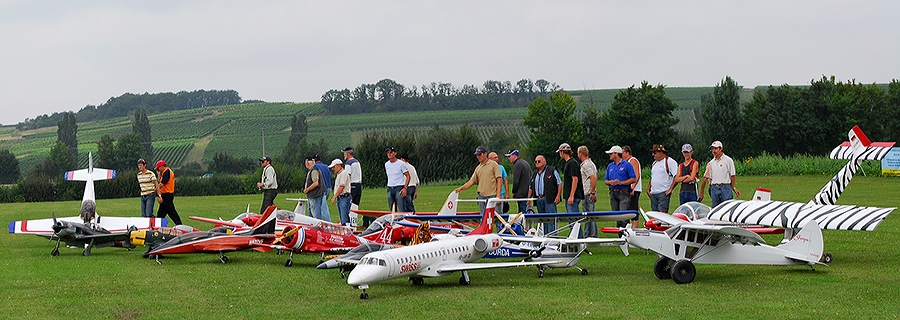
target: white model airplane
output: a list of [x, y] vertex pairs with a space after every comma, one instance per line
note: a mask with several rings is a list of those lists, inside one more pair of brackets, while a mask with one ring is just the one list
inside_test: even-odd
[[410, 277], [414, 285], [424, 284], [423, 277], [436, 277], [445, 276], [460, 270], [463, 274], [459, 281], [460, 285], [468, 285], [470, 281], [467, 271], [481, 269], [554, 264], [562, 261], [479, 263], [471, 263], [502, 246], [503, 240], [499, 235], [490, 233], [492, 229], [495, 198], [490, 200], [479, 227], [463, 237], [444, 235], [435, 236], [431, 242], [370, 253], [364, 256], [348, 277], [348, 284], [363, 291], [360, 295], [360, 299], [367, 299], [369, 294], [365, 291], [372, 284], [396, 278]]
[[807, 222], [801, 230], [788, 242], [775, 247], [770, 246], [756, 233], [736, 226], [706, 225], [689, 222], [658, 212], [647, 212], [651, 217], [670, 222], [674, 226], [663, 232], [651, 230], [627, 228], [623, 230], [624, 236], [629, 244], [639, 248], [653, 251], [661, 257], [654, 263], [654, 274], [660, 279], [673, 279], [677, 284], [689, 283], [694, 280], [696, 271], [693, 263], [708, 264], [745, 264], [768, 265], [809, 265], [822, 264], [823, 238], [820, 227], [813, 221]]
[[[708, 219], [747, 224], [755, 224], [785, 228], [783, 243], [793, 239], [799, 228], [811, 221], [817, 222], [820, 228], [828, 230], [858, 230], [873, 231], [895, 208], [860, 207], [852, 205], [835, 205], [835, 203], [852, 178], [854, 173], [859, 170], [862, 159], [881, 159], [893, 143], [880, 143], [876, 145], [870, 142], [858, 127], [854, 127], [848, 134], [850, 140], [832, 151], [832, 156], [850, 154], [845, 151], [848, 144], [852, 150], [852, 155], [849, 162], [807, 203], [799, 203], [779, 201], [755, 201], [729, 200], [712, 209], [708, 215]], [[826, 253], [823, 260], [827, 263], [831, 262], [832, 256]]]

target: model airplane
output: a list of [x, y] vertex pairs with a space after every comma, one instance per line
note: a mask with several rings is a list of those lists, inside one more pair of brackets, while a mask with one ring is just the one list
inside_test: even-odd
[[[299, 201], [295, 211], [281, 210], [276, 210], [274, 214], [276, 215], [276, 231], [282, 231], [288, 226], [309, 226], [316, 227], [333, 233], [346, 234], [351, 234], [355, 232], [355, 228], [314, 218], [308, 216], [302, 211], [305, 206], [303, 204], [308, 199], [295, 199], [289, 198], [285, 200], [292, 200]], [[221, 219], [212, 219], [208, 218], [191, 216], [189, 218], [200, 221], [212, 223], [216, 225], [227, 226], [243, 229], [249, 228], [254, 225], [260, 220], [262, 216], [258, 214], [249, 212], [249, 205], [246, 213], [242, 213], [228, 221]]]
[[490, 199], [480, 225], [466, 236], [438, 235], [431, 242], [370, 253], [364, 256], [348, 277], [348, 284], [363, 291], [360, 295], [360, 299], [367, 299], [368, 295], [365, 291], [372, 284], [396, 278], [410, 277], [414, 285], [424, 284], [423, 277], [436, 277], [445, 276], [460, 270], [463, 276], [458, 280], [461, 285], [467, 285], [471, 282], [467, 271], [481, 269], [537, 265], [547, 265], [561, 262], [559, 261], [505, 262], [495, 263], [471, 263], [502, 246], [503, 240], [498, 234], [491, 234], [495, 199]]
[[659, 212], [648, 212], [652, 217], [672, 222], [674, 226], [664, 232], [651, 230], [626, 228], [623, 232], [626, 240], [632, 246], [653, 251], [661, 257], [654, 264], [654, 274], [660, 279], [671, 279], [678, 284], [689, 283], [694, 280], [696, 273], [695, 263], [706, 264], [745, 264], [768, 265], [810, 265], [821, 264], [823, 241], [821, 230], [814, 221], [807, 222], [801, 230], [788, 242], [775, 247], [764, 244], [764, 240], [756, 233], [736, 226], [706, 225], [681, 220]]
[[281, 237], [270, 243], [257, 243], [253, 245], [284, 251], [290, 251], [290, 257], [284, 262], [286, 267], [292, 266], [294, 253], [312, 252], [322, 254], [322, 259], [319, 264], [325, 261], [325, 253], [345, 253], [365, 243], [373, 243], [392, 244], [412, 238], [415, 233], [415, 229], [401, 226], [394, 227], [392, 223], [386, 223], [385, 219], [396, 218], [393, 214], [378, 218], [383, 222], [371, 224], [369, 228], [359, 235], [332, 232], [343, 230], [323, 230], [319, 227], [307, 226], [289, 226], [284, 229]]
[[[376, 243], [372, 242], [369, 243], [364, 243], [344, 254], [321, 262], [317, 265], [317, 269], [340, 269], [341, 278], [345, 277], [345, 271], [352, 270], [358, 264], [360, 259], [368, 253], [396, 248], [402, 246], [385, 242]], [[431, 228], [427, 222], [422, 224], [411, 224], [408, 228], [413, 230], [411, 239], [408, 241], [408, 245], [414, 245], [422, 243], [430, 242], [432, 237]], [[383, 225], [388, 226], [394, 230], [402, 230], [401, 227], [405, 227], [401, 221], [396, 220], [397, 216], [402, 220], [402, 214], [394, 214], [380, 216], [376, 221], [372, 223], [367, 231], [376, 225]], [[389, 225], [394, 223], [398, 225]], [[455, 231], [460, 229], [451, 229]]]
[[[251, 249], [262, 252], [272, 251], [271, 248], [255, 246], [253, 244], [270, 243], [276, 239], [275, 233], [276, 217], [273, 213], [277, 207], [269, 206], [261, 219], [251, 229], [234, 233], [226, 233], [214, 231], [192, 232], [178, 236], [166, 242], [147, 254], [151, 255], [170, 254], [195, 253], [219, 253], [221, 263], [227, 263], [228, 258], [224, 255], [228, 252], [247, 249]], [[156, 263], [162, 264], [157, 258]]]
[[85, 256], [90, 255], [92, 248], [112, 247], [119, 247], [134, 248], [127, 241], [127, 233], [132, 230], [148, 230], [166, 226], [168, 220], [159, 218], [123, 217], [100, 217], [97, 213], [93, 181], [111, 179], [116, 175], [114, 170], [93, 168], [92, 153], [89, 153], [88, 169], [65, 172], [64, 180], [86, 181], [84, 193], [80, 208], [80, 214], [76, 216], [56, 218], [54, 214], [52, 219], [41, 219], [10, 222], [8, 226], [9, 233], [16, 234], [32, 234], [52, 239], [57, 238], [57, 244], [50, 254], [54, 256], [58, 255], [60, 241], [65, 241], [68, 247], [77, 247], [85, 250], [81, 253]]

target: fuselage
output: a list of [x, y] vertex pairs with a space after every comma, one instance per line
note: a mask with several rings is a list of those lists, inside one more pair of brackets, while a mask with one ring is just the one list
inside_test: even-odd
[[444, 264], [451, 264], [468, 263], [478, 260], [486, 254], [500, 247], [502, 240], [496, 233], [483, 235], [460, 237], [441, 237], [437, 241], [370, 253], [364, 256], [348, 277], [348, 284], [355, 287], [365, 286], [382, 281], [404, 277], [439, 277], [453, 272], [439, 272], [438, 267]]
[[698, 264], [744, 264], [767, 265], [785, 265], [808, 264], [805, 262], [785, 257], [791, 255], [790, 251], [760, 243], [752, 244], [744, 244], [726, 236], [714, 235], [683, 230], [665, 232], [641, 229], [628, 229], [624, 231], [628, 243], [639, 248], [650, 250], [660, 255], [676, 261], [686, 259]]
[[206, 232], [193, 232], [179, 236], [161, 245], [153, 250], [150, 254], [202, 253], [214, 253], [240, 250], [253, 247], [253, 243], [271, 243], [274, 239], [274, 235], [252, 235], [230, 234], [218, 232], [204, 231]]

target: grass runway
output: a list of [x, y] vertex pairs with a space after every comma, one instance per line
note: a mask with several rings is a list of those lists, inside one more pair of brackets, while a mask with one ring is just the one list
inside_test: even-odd
[[[229, 264], [221, 264], [217, 255], [168, 255], [161, 265], [140, 257], [143, 247], [130, 251], [119, 248], [95, 249], [90, 257], [81, 256], [81, 249], [62, 249], [58, 257], [48, 255], [52, 247], [43, 237], [0, 233], [0, 318], [21, 319], [200, 319], [319, 318], [400, 319], [599, 318], [677, 318], [744, 318], [848, 318], [883, 319], [900, 317], [900, 230], [896, 211], [874, 231], [824, 231], [825, 251], [834, 254], [834, 261], [828, 267], [781, 266], [698, 265], [695, 282], [678, 286], [670, 280], [658, 280], [651, 269], [656, 256], [634, 248], [627, 258], [616, 248], [592, 248], [593, 255], [582, 257], [579, 266], [590, 270], [584, 277], [575, 269], [551, 269], [540, 280], [534, 267], [471, 271], [472, 285], [458, 286], [459, 273], [425, 280], [425, 286], [414, 286], [403, 278], [373, 285], [369, 290], [370, 300], [359, 300], [360, 291], [352, 288], [333, 270], [315, 270], [314, 265], [321, 257], [316, 254], [295, 255], [294, 267], [284, 268], [285, 255], [248, 251], [229, 253]], [[231, 218], [247, 209], [258, 211], [262, 195], [179, 197], [174, 201], [184, 221], [198, 229], [208, 229], [212, 224], [186, 219], [190, 216]], [[737, 182], [744, 199], [749, 199], [758, 185], [772, 190], [773, 199], [806, 203], [831, 176], [817, 176], [739, 176]], [[883, 177], [856, 177], [842, 196], [838, 204], [887, 207], [900, 207], [900, 179]], [[0, 204], [0, 216], [3, 223], [20, 220], [77, 215], [80, 201], [65, 202]], [[139, 198], [98, 200], [98, 213], [109, 216], [139, 216]], [[425, 186], [420, 188], [416, 207], [422, 212], [436, 210], [455, 186]], [[362, 210], [385, 210], [387, 206], [384, 188], [363, 190]], [[275, 204], [290, 210], [295, 204], [283, 199], [298, 195], [280, 194]], [[463, 202], [460, 211], [477, 211], [477, 205]], [[763, 236], [771, 245], [778, 242], [781, 235]], [[463, 192], [461, 198], [474, 198], [474, 188]], [[609, 207], [601, 196], [597, 210]], [[649, 208], [647, 197], [642, 195], [642, 207]], [[338, 218], [332, 205], [332, 219]]]

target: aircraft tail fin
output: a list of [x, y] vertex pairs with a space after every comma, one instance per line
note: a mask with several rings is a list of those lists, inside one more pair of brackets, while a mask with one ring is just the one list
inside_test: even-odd
[[818, 262], [822, 257], [824, 242], [821, 230], [816, 221], [810, 219], [797, 234], [793, 236], [789, 242], [780, 245], [777, 247], [791, 252], [785, 256], [791, 259], [805, 261], [811, 264]]
[[256, 235], [257, 234], [274, 234], [277, 221], [276, 216], [273, 212], [278, 208], [275, 206], [269, 206], [263, 215], [252, 228], [250, 234]]
[[761, 201], [770, 201], [771, 199], [771, 190], [759, 187], [756, 190], [756, 191], [752, 200]]
[[866, 151], [871, 144], [869, 140], [857, 125], [847, 133], [850, 140], [849, 143], [852, 149], [852, 155], [846, 165], [827, 183], [823, 187], [813, 198], [809, 203], [820, 205], [834, 205], [842, 193], [849, 184], [853, 176], [860, 168], [861, 161], [865, 156]]
[[493, 218], [495, 211], [496, 205], [495, 198], [490, 198], [488, 200], [484, 215], [480, 225], [475, 229], [467, 234], [470, 235], [479, 235], [488, 234], [493, 232]]
[[573, 240], [578, 239], [580, 232], [580, 222], [576, 222], [571, 226], [571, 231], [568, 237], [568, 239]]
[[858, 126], [854, 126], [848, 134], [853, 155], [853, 158], [857, 158], [861, 156], [866, 149], [871, 145], [871, 142]]
[[459, 193], [454, 190], [448, 196], [443, 206], [437, 215], [457, 215], [458, 209], [457, 211], [458, 199]]

